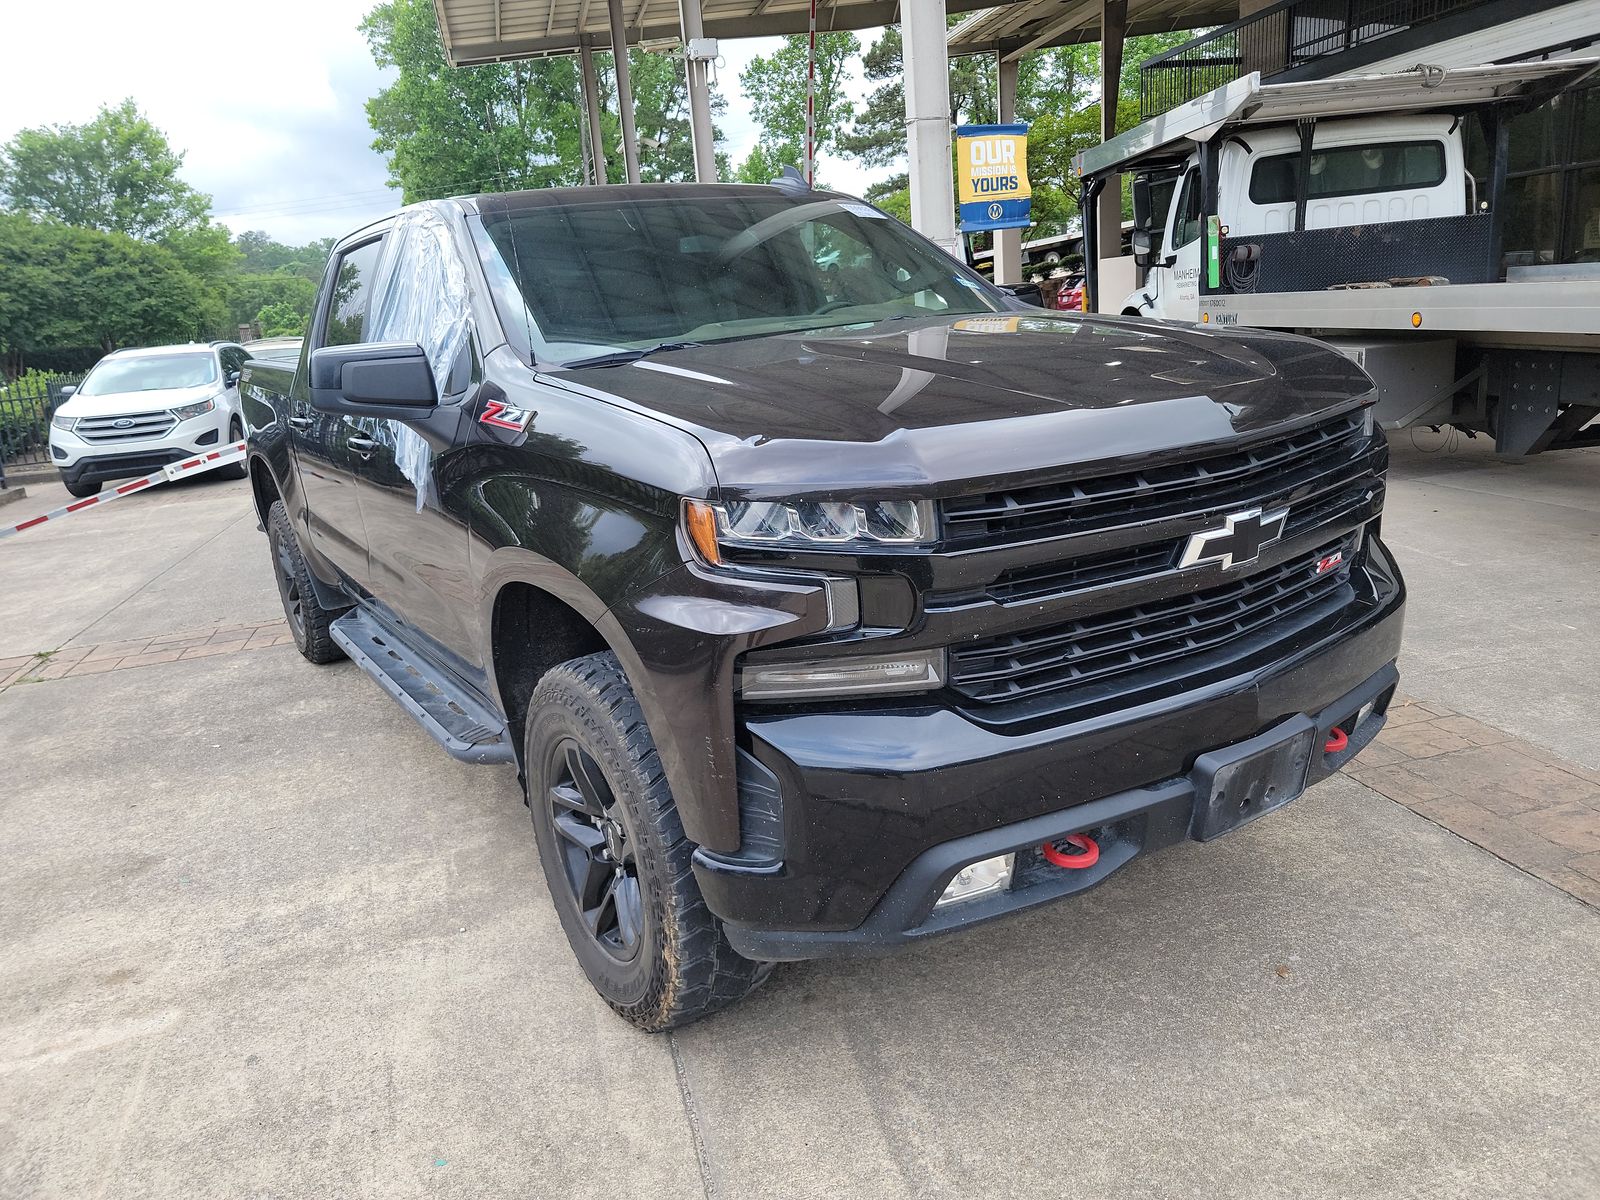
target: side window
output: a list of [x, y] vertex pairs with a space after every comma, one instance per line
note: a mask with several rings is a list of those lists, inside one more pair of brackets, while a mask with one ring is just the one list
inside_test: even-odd
[[220, 356], [224, 378], [233, 373], [241, 370], [248, 356], [242, 348], [232, 347], [225, 347], [220, 350]]
[[1200, 236], [1203, 226], [1201, 210], [1200, 181], [1199, 171], [1191, 170], [1185, 175], [1180, 192], [1173, 228], [1172, 250], [1188, 245]]
[[[1313, 152], [1308, 172], [1308, 200], [1436, 187], [1444, 181], [1446, 170], [1443, 144], [1436, 141], [1404, 143], [1374, 143]], [[1252, 168], [1249, 189], [1250, 201], [1259, 205], [1294, 202], [1299, 154], [1286, 154], [1260, 158]]]
[[364, 340], [364, 331], [373, 276], [379, 260], [382, 243], [380, 239], [359, 246], [345, 252], [340, 258], [333, 291], [320, 344], [326, 346], [357, 344]]

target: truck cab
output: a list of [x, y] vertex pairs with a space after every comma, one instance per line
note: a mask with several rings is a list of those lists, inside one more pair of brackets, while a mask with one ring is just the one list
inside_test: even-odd
[[[1440, 113], [1317, 122], [1305, 168], [1306, 201], [1302, 229], [1325, 229], [1463, 216], [1477, 208], [1477, 183], [1466, 169], [1460, 121]], [[1122, 314], [1192, 322], [1200, 321], [1200, 278], [1205, 227], [1200, 156], [1193, 151], [1175, 168], [1164, 164], [1134, 175], [1136, 242], [1149, 245], [1139, 264], [1142, 281], [1120, 302]], [[1287, 123], [1228, 136], [1219, 149], [1218, 206], [1223, 236], [1246, 237], [1295, 231], [1302, 137], [1297, 125]]]
[[1473, 438], [1486, 433], [1507, 458], [1600, 443], [1600, 192], [1593, 155], [1600, 136], [1600, 57], [1577, 54], [1480, 66], [1419, 65], [1395, 72], [1269, 84], [1254, 72], [1166, 111], [1080, 154], [1086, 244], [1098, 246], [1098, 196], [1130, 178], [1135, 221], [1129, 254], [1089, 255], [1085, 263], [1091, 310], [1228, 329], [1247, 327], [1313, 335], [1356, 361], [1376, 384], [1377, 418], [1386, 429], [1451, 427]]

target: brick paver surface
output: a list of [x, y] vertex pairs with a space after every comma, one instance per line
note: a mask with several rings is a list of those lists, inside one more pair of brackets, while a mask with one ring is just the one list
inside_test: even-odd
[[265, 624], [243, 624], [165, 634], [149, 638], [86, 646], [69, 647], [37, 655], [0, 659], [0, 690], [15, 684], [128, 669], [185, 659], [211, 656], [292, 643], [293, 638], [283, 620]]
[[1392, 704], [1386, 728], [1346, 771], [1360, 782], [1516, 866], [1600, 908], [1600, 773], [1438, 704], [1401, 697]]

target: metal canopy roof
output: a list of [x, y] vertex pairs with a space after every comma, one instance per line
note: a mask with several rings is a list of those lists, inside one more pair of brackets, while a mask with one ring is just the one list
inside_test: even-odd
[[[455, 66], [576, 52], [584, 43], [608, 47], [610, 39], [606, 0], [434, 0], [448, 63]], [[950, 30], [949, 49], [955, 55], [1000, 51], [1018, 56], [1036, 48], [1099, 40], [1101, 0], [945, 0], [949, 14], [973, 14]], [[702, 0], [704, 36], [728, 39], [801, 33], [807, 30], [809, 0]], [[1237, 0], [1128, 0], [1129, 35], [1226, 23], [1238, 18]], [[901, 0], [819, 0], [818, 30], [859, 30], [897, 23], [901, 18]], [[677, 41], [680, 36], [679, 0], [623, 0], [628, 43]]]
[[1256, 72], [1177, 107], [1082, 153], [1078, 170], [1084, 177], [1122, 169], [1140, 160], [1187, 153], [1193, 142], [1209, 140], [1222, 126], [1292, 122], [1300, 118], [1334, 118], [1412, 110], [1434, 111], [1465, 108], [1514, 98], [1542, 89], [1558, 91], [1597, 71], [1600, 58], [1567, 59], [1451, 69], [1422, 67], [1391, 74], [1347, 76], [1315, 81], [1263, 85]]
[[[576, 52], [585, 41], [596, 47], [609, 47], [610, 37], [606, 0], [434, 0], [448, 63], [457, 66]], [[702, 0], [704, 36], [727, 39], [801, 33], [808, 28], [809, 0]], [[867, 29], [900, 21], [899, 0], [819, 0], [818, 27], [820, 31]], [[623, 0], [628, 42], [677, 41], [680, 37], [679, 0]], [[1012, 0], [947, 0], [947, 11], [960, 14]]]
[[[1100, 40], [1101, 0], [1024, 0], [973, 14], [951, 29], [948, 39], [950, 55], [964, 55], [997, 51], [1007, 58], [1017, 58], [1036, 49]], [[1239, 18], [1238, 0], [1128, 0], [1128, 36], [1230, 23]]]

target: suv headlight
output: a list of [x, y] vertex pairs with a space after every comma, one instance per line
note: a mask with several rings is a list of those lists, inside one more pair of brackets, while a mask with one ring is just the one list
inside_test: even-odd
[[213, 399], [208, 399], [192, 404], [174, 408], [169, 411], [180, 421], [204, 414], [213, 410], [215, 406]]
[[830, 549], [883, 545], [916, 545], [932, 542], [936, 530], [932, 502], [924, 500], [803, 501], [731, 501], [720, 504], [686, 499], [684, 510], [686, 528], [696, 548], [708, 562], [721, 563], [720, 545], [768, 548]]
[[77, 418], [56, 413], [51, 418], [51, 424], [56, 428], [67, 431], [71, 431], [75, 426]]

